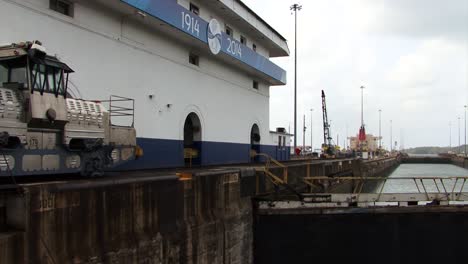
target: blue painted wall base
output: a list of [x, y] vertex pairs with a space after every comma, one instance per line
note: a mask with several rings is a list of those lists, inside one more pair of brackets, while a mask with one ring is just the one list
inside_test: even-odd
[[[184, 148], [182, 140], [155, 139], [147, 138], [137, 138], [137, 144], [144, 150], [144, 155], [138, 159], [127, 163], [119, 169], [131, 170], [163, 168], [184, 167]], [[249, 163], [251, 161], [250, 156], [250, 144], [215, 142], [205, 141], [201, 143], [201, 166], [215, 165]], [[290, 156], [290, 147], [282, 147], [266, 145], [260, 145], [260, 152], [267, 154], [280, 161], [289, 160]]]

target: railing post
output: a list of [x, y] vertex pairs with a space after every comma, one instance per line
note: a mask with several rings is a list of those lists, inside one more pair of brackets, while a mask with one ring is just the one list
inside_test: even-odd
[[256, 174], [256, 195], [260, 194], [259, 193], [259, 182], [260, 184], [259, 173], [256, 171], [255, 170]]
[[289, 168], [285, 167], [283, 169], [283, 179], [285, 183], [288, 183], [288, 169]]
[[467, 179], [465, 177], [463, 180], [463, 183], [461, 187], [460, 191], [458, 195], [457, 200], [458, 201], [460, 197], [462, 192]]

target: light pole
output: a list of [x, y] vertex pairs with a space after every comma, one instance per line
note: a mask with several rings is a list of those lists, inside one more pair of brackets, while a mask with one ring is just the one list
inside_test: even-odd
[[449, 122], [449, 151], [453, 150], [452, 149], [451, 138], [451, 122]]
[[393, 149], [393, 145], [392, 141], [393, 143], [392, 132], [392, 120], [390, 120], [390, 150], [392, 153]]
[[348, 124], [346, 124], [346, 140], [345, 147], [347, 151], [349, 145], [348, 142], [349, 138], [348, 137]]
[[304, 113], [303, 120], [303, 153], [305, 153], [305, 140], [306, 130], [305, 119], [306, 115]]
[[381, 133], [381, 114], [382, 110], [381, 109], [377, 110], [379, 111], [379, 151], [381, 148], [381, 138], [382, 140]]
[[313, 113], [314, 109], [312, 109], [314, 108], [310, 109], [311, 113], [311, 123], [310, 127], [311, 135], [311, 150], [313, 153]]
[[464, 153], [466, 157], [467, 155], [467, 144], [466, 140], [467, 136], [466, 138], [467, 132], [467, 121], [466, 117], [467, 111], [467, 105], [464, 105], [464, 110], [465, 108], [464, 115]]
[[460, 136], [460, 117], [458, 117], [458, 154], [462, 153], [461, 152], [461, 148], [460, 150], [461, 147]]
[[361, 124], [362, 128], [364, 126], [363, 115], [363, 91], [365, 87], [363, 86], [360, 87], [361, 91]]
[[297, 11], [300, 11], [302, 8], [302, 6], [298, 4], [293, 4], [290, 8], [291, 11], [294, 11], [295, 17], [295, 65], [294, 94], [294, 149], [298, 148], [297, 147]]

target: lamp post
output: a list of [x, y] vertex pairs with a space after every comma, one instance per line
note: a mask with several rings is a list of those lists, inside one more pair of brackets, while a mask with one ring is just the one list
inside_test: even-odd
[[297, 11], [300, 11], [302, 8], [302, 6], [298, 4], [293, 4], [290, 8], [291, 11], [294, 11], [295, 19], [295, 65], [294, 94], [294, 149], [298, 148], [297, 147]]
[[363, 115], [363, 91], [365, 87], [363, 86], [360, 87], [361, 91], [361, 126], [364, 126]]
[[314, 108], [310, 109], [311, 113], [311, 123], [310, 127], [311, 135], [311, 150], [313, 153], [313, 113], [314, 109], [312, 109]]
[[348, 133], [348, 124], [346, 124], [346, 136], [345, 147], [347, 151], [349, 145], [348, 140], [349, 140]]
[[460, 117], [458, 117], [458, 154], [462, 153], [461, 152], [461, 148], [460, 150], [461, 147], [460, 136]]
[[303, 152], [305, 155], [305, 140], [306, 130], [305, 119], [306, 115], [304, 113], [303, 120]]
[[393, 143], [392, 132], [392, 120], [390, 120], [390, 150], [392, 153], [393, 149], [393, 145], [392, 141]]
[[464, 105], [464, 110], [465, 108], [464, 115], [464, 153], [466, 158], [467, 154], [467, 144], [466, 140], [467, 136], [467, 122], [466, 118], [467, 110], [467, 105]]
[[449, 122], [449, 150], [450, 152], [452, 148], [451, 139], [451, 122]]
[[377, 110], [379, 111], [379, 151], [381, 148], [381, 138], [382, 140], [381, 133], [381, 114], [382, 110], [381, 109]]

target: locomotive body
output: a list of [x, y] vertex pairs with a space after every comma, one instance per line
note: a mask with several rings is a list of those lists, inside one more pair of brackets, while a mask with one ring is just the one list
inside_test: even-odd
[[[111, 106], [107, 110], [102, 102], [93, 101], [71, 98], [68, 88], [68, 75], [74, 71], [64, 63], [60, 62], [57, 58], [47, 55], [44, 47], [37, 41], [0, 46], [0, 176], [46, 174], [73, 173], [79, 172], [83, 175], [90, 176], [98, 176], [103, 174], [105, 170], [116, 166], [135, 158], [136, 146], [136, 133], [132, 122], [130, 126], [112, 125], [112, 116], [132, 116], [133, 108], [127, 107]], [[113, 103], [129, 101], [133, 104], [132, 99], [117, 97]]]

